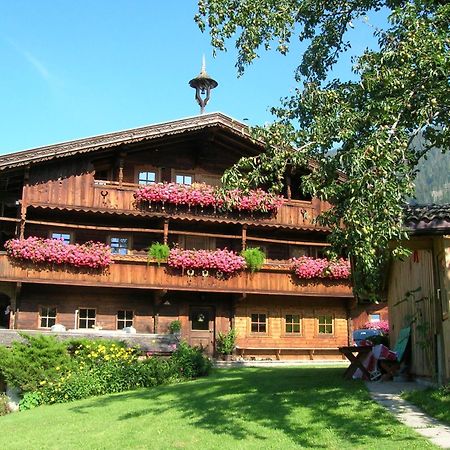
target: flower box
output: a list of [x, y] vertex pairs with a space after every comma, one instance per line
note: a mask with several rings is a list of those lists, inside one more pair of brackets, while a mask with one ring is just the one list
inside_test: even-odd
[[135, 193], [135, 197], [138, 202], [147, 202], [150, 204], [157, 204], [193, 207], [210, 208], [215, 211], [224, 212], [252, 212], [268, 214], [275, 214], [284, 201], [283, 197], [270, 193], [266, 192], [261, 189], [251, 190], [246, 193], [238, 189], [230, 190], [223, 192], [218, 188], [201, 183], [195, 183], [191, 185], [185, 185], [173, 183], [155, 183], [139, 188]]
[[309, 279], [322, 278], [336, 280], [349, 279], [351, 271], [349, 261], [342, 258], [335, 261], [330, 261], [324, 258], [315, 258], [303, 256], [303, 257], [292, 259], [292, 268], [297, 276], [302, 279]]
[[203, 271], [214, 270], [221, 272], [225, 275], [230, 275], [246, 268], [245, 259], [241, 256], [232, 251], [225, 249], [212, 251], [206, 250], [184, 250], [177, 248], [172, 248], [169, 254], [168, 261], [169, 267], [185, 270], [199, 270]]
[[111, 254], [109, 246], [98, 242], [88, 242], [84, 244], [67, 244], [59, 239], [45, 239], [37, 237], [29, 237], [26, 239], [11, 239], [5, 243], [5, 248], [8, 255], [13, 258], [38, 263], [44, 263], [60, 265], [68, 265], [76, 267], [84, 267], [94, 269], [104, 269], [112, 264]]

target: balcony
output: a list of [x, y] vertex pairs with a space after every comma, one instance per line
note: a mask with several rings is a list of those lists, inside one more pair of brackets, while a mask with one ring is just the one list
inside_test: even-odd
[[292, 272], [290, 266], [286, 263], [270, 263], [265, 265], [261, 271], [254, 273], [242, 272], [228, 278], [218, 278], [212, 274], [195, 273], [192, 277], [181, 273], [181, 271], [169, 268], [163, 263], [160, 267], [155, 263], [148, 264], [146, 257], [140, 256], [114, 256], [114, 264], [110, 266], [108, 270], [100, 272], [70, 268], [65, 266], [55, 267], [15, 261], [11, 259], [4, 253], [0, 253], [0, 281], [51, 284], [78, 286], [88, 286], [174, 290], [187, 291], [219, 292], [243, 294], [293, 295], [302, 296], [353, 298], [351, 287], [348, 282], [320, 280], [299, 280]]
[[215, 212], [212, 208], [202, 208], [198, 207], [190, 208], [183, 206], [179, 207], [166, 205], [145, 206], [137, 204], [134, 195], [136, 190], [139, 186], [135, 184], [95, 180], [88, 183], [78, 177], [72, 177], [59, 182], [51, 181], [41, 185], [33, 185], [25, 187], [24, 204], [30, 206], [105, 212], [121, 214], [128, 214], [159, 217], [200, 219], [207, 221], [218, 221], [230, 223], [242, 223], [278, 226], [303, 229], [326, 230], [316, 224], [316, 219], [323, 209], [329, 209], [327, 205], [315, 199], [311, 202], [293, 200], [284, 202], [274, 217], [263, 214]]

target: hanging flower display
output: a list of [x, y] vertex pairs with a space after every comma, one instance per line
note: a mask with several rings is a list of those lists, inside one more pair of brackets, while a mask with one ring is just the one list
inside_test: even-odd
[[31, 261], [35, 263], [45, 263], [61, 265], [67, 264], [76, 267], [85, 267], [95, 269], [104, 269], [112, 264], [111, 252], [109, 246], [102, 243], [90, 241], [84, 244], [67, 244], [59, 239], [47, 239], [36, 237], [29, 237], [26, 239], [12, 239], [6, 242], [5, 246], [8, 256], [17, 259]]
[[315, 258], [303, 256], [303, 257], [292, 259], [292, 268], [297, 276], [302, 279], [325, 278], [334, 280], [345, 279], [349, 279], [351, 270], [349, 261], [342, 258], [335, 261], [330, 261], [324, 258]]
[[228, 275], [235, 273], [246, 268], [246, 264], [244, 258], [232, 251], [225, 249], [212, 251], [206, 250], [183, 250], [178, 248], [174, 248], [169, 252], [168, 262], [168, 266], [179, 269], [191, 271], [197, 269], [203, 271], [212, 270], [216, 270]]
[[223, 193], [219, 188], [200, 183], [194, 183], [191, 185], [185, 185], [173, 183], [156, 183], [140, 187], [135, 193], [135, 197], [137, 201], [143, 202], [179, 205], [209, 207], [229, 212], [236, 211], [243, 211], [269, 213], [275, 213], [284, 201], [283, 197], [270, 193], [266, 192], [261, 189], [252, 190], [246, 193], [238, 189], [230, 190]]

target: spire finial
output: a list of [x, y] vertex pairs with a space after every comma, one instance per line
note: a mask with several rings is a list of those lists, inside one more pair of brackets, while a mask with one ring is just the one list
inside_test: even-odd
[[203, 54], [202, 59], [202, 64], [201, 73], [205, 73], [206, 75], [206, 65], [205, 54]]
[[[203, 55], [202, 60], [202, 66], [200, 74], [196, 77], [190, 80], [189, 84], [192, 88], [196, 89], [196, 93], [195, 97], [197, 102], [200, 106], [200, 113], [203, 114], [205, 107], [209, 100], [210, 96], [210, 91], [219, 85], [214, 79], [210, 78], [206, 71], [205, 55]], [[205, 97], [201, 98], [203, 94]]]

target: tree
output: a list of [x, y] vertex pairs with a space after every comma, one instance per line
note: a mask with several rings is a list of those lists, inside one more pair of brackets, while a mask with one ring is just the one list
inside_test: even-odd
[[[314, 160], [317, 167], [305, 180], [307, 189], [314, 194], [333, 203], [333, 209], [319, 219], [332, 229], [330, 239], [335, 251], [348, 253], [352, 261], [355, 292], [361, 298], [379, 298], [386, 263], [391, 254], [399, 257], [408, 253], [401, 245], [390, 251], [390, 243], [408, 238], [401, 221], [405, 200], [412, 195], [418, 160], [432, 147], [450, 149], [449, 117], [450, 113], [450, 4], [445, 0], [276, 0], [241, 1], [235, 0], [200, 0], [198, 22], [202, 29], [209, 25], [213, 47], [225, 50], [225, 41], [240, 31], [236, 44], [238, 51], [237, 67], [240, 73], [254, 60], [260, 47], [268, 48], [277, 41], [277, 50], [284, 54], [297, 29], [299, 40], [310, 40], [309, 46], [303, 55], [295, 76], [300, 85], [294, 94], [272, 110], [277, 119], [270, 127], [255, 129], [255, 136], [266, 140], [266, 151], [255, 158], [245, 158], [224, 175], [226, 185], [250, 186], [260, 184], [271, 184], [274, 191], [280, 190], [282, 174]], [[376, 31], [379, 43], [379, 51], [367, 50], [353, 62], [356, 81], [327, 80], [328, 70], [349, 44], [345, 39], [345, 33], [355, 19], [369, 11], [383, 7], [391, 8], [388, 29]], [[424, 145], [418, 146], [411, 144], [420, 135]]]

